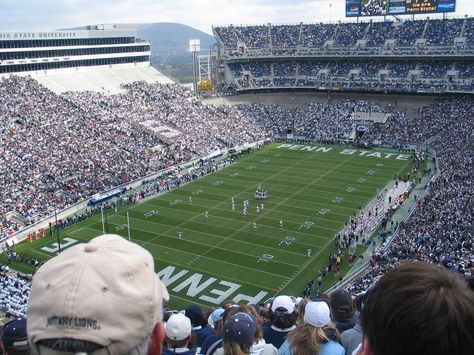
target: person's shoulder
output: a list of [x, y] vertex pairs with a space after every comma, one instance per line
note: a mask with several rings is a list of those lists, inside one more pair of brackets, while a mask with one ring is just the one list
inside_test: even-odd
[[277, 348], [272, 344], [265, 344], [261, 353], [259, 354], [262, 355], [276, 355], [279, 353]]
[[345, 351], [344, 347], [337, 342], [332, 340], [329, 341], [321, 345], [320, 351], [320, 355], [345, 355]]
[[278, 354], [281, 355], [287, 355], [291, 354], [290, 345], [288, 339], [285, 339], [285, 340], [278, 350]]

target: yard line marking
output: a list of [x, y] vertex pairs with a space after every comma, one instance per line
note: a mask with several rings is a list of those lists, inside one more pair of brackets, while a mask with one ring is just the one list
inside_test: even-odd
[[[306, 251], [301, 253], [284, 250], [284, 251], [280, 248], [274, 247], [270, 247], [267, 245], [258, 244], [249, 242], [241, 239], [235, 239], [235, 241], [241, 243], [248, 244], [252, 246], [269, 248], [280, 251], [280, 252], [293, 254], [299, 256], [306, 255]], [[181, 228], [181, 230], [193, 232], [200, 235], [208, 235], [213, 237], [222, 239], [225, 238], [217, 234], [209, 233], [210, 232], [197, 231], [187, 228]], [[266, 234], [251, 233], [257, 235], [261, 237], [272, 239], [276, 241], [281, 241], [281, 237], [275, 237], [269, 236]], [[298, 242], [294, 242], [294, 244], [300, 245], [306, 248], [313, 245], [305, 243]], [[171, 237], [174, 237], [171, 235], [167, 235], [166, 231], [160, 234]], [[163, 225], [155, 222], [146, 221], [147, 223], [153, 223], [159, 225]], [[198, 244], [205, 245], [209, 245], [203, 243], [195, 242]], [[148, 231], [146, 232], [155, 234], [156, 233]], [[318, 236], [307, 236], [313, 238]], [[295, 231], [290, 231], [287, 233], [292, 233]], [[227, 250], [229, 249], [220, 248], [223, 250]], [[325, 241], [330, 238], [324, 238]], [[111, 224], [116, 225], [113, 221]], [[280, 228], [275, 227], [276, 230]], [[121, 216], [115, 216], [118, 217], [123, 217]], [[144, 222], [144, 220], [139, 220]], [[139, 230], [141, 229], [133, 228]], [[308, 234], [303, 234], [306, 236]]]
[[[238, 252], [237, 251], [224, 248], [219, 248], [217, 246], [213, 246], [192, 240], [184, 240], [187, 242], [204, 246], [214, 249], [218, 248], [220, 250], [229, 251], [242, 255], [247, 256], [258, 258], [261, 256], [259, 255], [254, 255], [246, 253]], [[159, 247], [167, 248], [169, 249], [178, 251], [179, 249], [174, 248], [160, 244], [156, 244], [152, 242], [149, 242], [141, 240], [135, 240], [135, 242], [150, 244]], [[172, 238], [172, 237], [163, 233], [157, 233], [151, 232], [143, 229], [135, 228], [131, 228], [134, 230], [146, 232], [155, 235], [163, 236]], [[276, 261], [280, 264], [296, 268], [300, 267], [300, 264], [291, 264], [286, 262], [280, 261]], [[240, 266], [246, 268], [250, 268], [239, 264], [236, 264], [209, 257], [207, 259], [218, 261], [237, 266]], [[196, 254], [191, 252], [181, 251], [184, 253], [189, 254], [195, 257], [208, 255], [207, 251], [201, 254]], [[97, 231], [97, 229], [87, 227], [85, 228]], [[223, 240], [217, 244], [222, 244]], [[224, 239], [226, 237], [219, 237]], [[189, 261], [187, 265], [190, 265]], [[110, 223], [114, 225], [116, 224]]]

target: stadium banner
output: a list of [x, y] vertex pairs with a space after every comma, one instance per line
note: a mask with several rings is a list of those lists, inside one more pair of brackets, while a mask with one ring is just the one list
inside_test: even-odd
[[398, 15], [402, 15], [406, 14], [410, 15], [432, 13], [438, 13], [455, 12], [456, 4], [456, 0], [346, 0], [346, 17], [362, 17], [377, 16]]

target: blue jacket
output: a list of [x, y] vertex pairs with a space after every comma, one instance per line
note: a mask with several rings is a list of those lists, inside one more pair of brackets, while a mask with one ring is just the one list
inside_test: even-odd
[[[331, 340], [327, 342], [322, 344], [321, 345], [319, 355], [345, 355], [345, 350], [338, 342]], [[278, 355], [293, 355], [291, 351], [290, 343], [286, 339], [285, 341], [280, 348], [278, 352]]]

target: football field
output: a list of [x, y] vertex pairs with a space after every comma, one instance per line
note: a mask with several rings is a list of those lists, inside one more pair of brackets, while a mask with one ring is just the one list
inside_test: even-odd
[[[335, 252], [334, 237], [344, 226], [352, 214], [362, 208], [392, 181], [394, 174], [401, 174], [411, 167], [411, 156], [387, 149], [359, 150], [345, 146], [301, 145], [275, 143], [261, 148], [239, 159], [234, 164], [174, 190], [132, 206], [126, 206], [117, 212], [107, 211], [108, 232], [128, 236], [126, 211], [130, 215], [131, 239], [148, 249], [154, 255], [156, 271], [168, 287], [171, 296], [170, 307], [179, 309], [191, 303], [197, 303], [203, 306], [216, 305], [227, 299], [241, 300], [257, 303], [280, 293], [299, 296], [310, 278], [314, 278], [327, 262], [329, 253]], [[102, 234], [102, 223], [99, 215], [60, 231], [62, 243], [66, 247]], [[22, 243], [16, 247], [18, 253], [42, 259], [52, 257], [56, 253], [55, 238], [47, 237], [31, 243]], [[254, 194], [259, 186], [268, 192], [268, 200], [257, 201]], [[325, 289], [335, 281], [330, 274], [323, 283]], [[244, 199], [249, 201], [247, 215], [243, 214]]]

